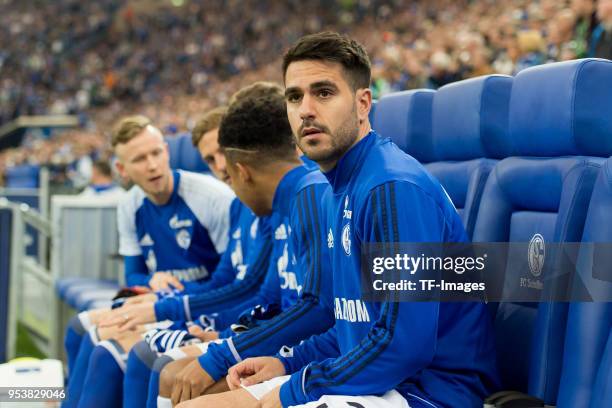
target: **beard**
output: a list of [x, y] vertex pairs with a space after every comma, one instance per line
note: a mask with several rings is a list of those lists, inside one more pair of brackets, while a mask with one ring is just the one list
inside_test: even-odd
[[[355, 142], [359, 134], [359, 121], [355, 104], [354, 103], [351, 112], [347, 115], [342, 123], [333, 131], [327, 127], [308, 119], [303, 122], [298, 132], [297, 143], [300, 148], [308, 158], [324, 166], [327, 164], [337, 162], [350, 148]], [[305, 140], [301, 135], [303, 128], [315, 127], [328, 136], [324, 140], [318, 141]]]

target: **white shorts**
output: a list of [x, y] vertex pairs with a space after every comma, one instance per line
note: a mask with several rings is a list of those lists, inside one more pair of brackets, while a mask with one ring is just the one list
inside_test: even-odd
[[[395, 390], [391, 390], [381, 396], [354, 396], [332, 395], [322, 396], [318, 401], [310, 402], [304, 405], [292, 406], [292, 408], [409, 408], [409, 405], [405, 398]], [[244, 387], [253, 397], [259, 400], [266, 394], [273, 389], [283, 384], [288, 380], [290, 376], [281, 376], [253, 386]]]

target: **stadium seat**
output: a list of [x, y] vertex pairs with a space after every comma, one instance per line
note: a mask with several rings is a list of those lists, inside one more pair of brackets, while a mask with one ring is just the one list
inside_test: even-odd
[[372, 100], [372, 103], [371, 108], [369, 114], [369, 118], [370, 124], [373, 129], [376, 129], [374, 123], [375, 118], [375, 114], [377, 106], [378, 101], [376, 100]]
[[377, 131], [384, 136], [388, 135], [398, 146], [421, 162], [443, 185], [461, 216], [469, 236], [471, 238], [481, 196], [487, 177], [497, 160], [512, 155], [512, 146], [508, 137], [508, 109], [512, 80], [509, 76], [491, 75], [458, 82], [442, 87], [436, 92], [429, 90], [412, 90], [387, 95], [379, 101], [376, 114]]
[[428, 171], [438, 178], [451, 198], [461, 217], [469, 237], [472, 236], [477, 213], [485, 183], [491, 170], [498, 160], [512, 155], [513, 148], [508, 136], [508, 110], [513, 77], [498, 75], [490, 75], [457, 82], [441, 87], [433, 96], [431, 141], [434, 161], [425, 165]]
[[612, 406], [612, 329], [610, 331], [604, 353], [600, 363], [598, 373], [595, 382], [592, 396], [591, 397], [591, 408], [600, 407], [608, 407]]
[[[590, 156], [606, 157], [612, 155], [612, 95], [609, 91], [612, 81], [612, 61], [590, 59], [538, 66], [521, 71], [513, 81], [509, 114], [509, 130], [518, 156], [501, 160], [492, 171], [485, 187], [475, 226], [473, 240], [479, 242], [528, 242], [538, 236], [546, 243], [580, 242], [593, 185], [604, 159]], [[525, 391], [549, 404], [556, 404], [560, 376], [568, 303], [532, 303], [505, 301], [497, 308], [495, 320], [499, 367], [504, 388]], [[521, 261], [510, 256], [499, 286], [490, 288], [495, 295], [507, 294], [518, 287], [520, 277], [529, 272], [516, 266]], [[549, 285], [539, 294], [541, 300], [554, 299], [554, 293], [569, 290], [559, 285]], [[547, 272], [554, 268], [554, 260], [546, 262], [540, 278], [546, 280]]]
[[208, 167], [202, 159], [197, 149], [193, 146], [190, 134], [181, 134], [179, 135], [165, 138], [168, 145], [170, 156], [170, 167], [173, 169], [180, 169], [188, 171], [201, 172], [210, 172]]
[[11, 188], [38, 188], [39, 184], [39, 175], [40, 167], [37, 165], [30, 165], [26, 164], [13, 167], [9, 167], [6, 171], [6, 187]]
[[433, 97], [436, 91], [421, 89], [394, 93], [386, 95], [378, 101], [374, 115], [375, 130], [384, 137], [388, 137], [401, 149], [422, 163], [426, 163], [435, 160], [431, 143], [431, 113]]
[[107, 280], [101, 280], [93, 278], [71, 277], [59, 279], [56, 284], [56, 290], [61, 299], [68, 303], [71, 307], [79, 309], [78, 305], [82, 304], [84, 298], [90, 297], [102, 293], [111, 293], [111, 295], [108, 299], [112, 298], [119, 288], [118, 282]]
[[[569, 304], [567, 331], [564, 348], [563, 365], [558, 398], [558, 407], [598, 407], [609, 406], [600, 403], [605, 393], [596, 393], [594, 389], [599, 370], [602, 379], [600, 387], [605, 387], [606, 382], [612, 380], [610, 360], [604, 358], [606, 343], [610, 343], [609, 339], [612, 326], [612, 303], [608, 302], [612, 297], [612, 273], [609, 252], [612, 241], [612, 157], [603, 166], [595, 185], [584, 229], [581, 249], [578, 256], [577, 271], [573, 281], [572, 294], [575, 299], [583, 300], [590, 298], [596, 302], [580, 302]], [[599, 247], [593, 243], [606, 243]]]

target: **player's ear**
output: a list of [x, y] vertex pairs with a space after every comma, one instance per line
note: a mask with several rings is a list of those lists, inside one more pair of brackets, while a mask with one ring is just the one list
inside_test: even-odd
[[124, 165], [118, 158], [116, 161], [115, 159], [115, 167], [117, 171], [117, 172], [123, 179], [127, 179], [129, 178]]
[[359, 123], [363, 123], [364, 121], [369, 120], [368, 116], [372, 105], [372, 94], [370, 88], [361, 88], [356, 91], [356, 96], [357, 112]]
[[251, 181], [252, 181], [253, 177], [251, 168], [248, 165], [238, 162], [235, 165], [238, 171], [238, 176], [243, 183], [247, 183]]

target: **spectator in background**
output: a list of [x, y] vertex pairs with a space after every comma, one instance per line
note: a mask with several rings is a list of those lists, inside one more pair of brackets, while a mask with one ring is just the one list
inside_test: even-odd
[[[553, 61], [560, 60], [563, 50], [569, 50], [569, 45], [572, 40], [576, 19], [575, 13], [569, 8], [565, 8], [557, 13], [547, 26], [547, 38], [548, 42], [547, 53], [547, 57], [548, 61]], [[576, 45], [572, 44], [571, 49], [575, 49]], [[575, 58], [575, 54], [571, 57]]]
[[449, 54], [443, 51], [438, 51], [433, 53], [430, 59], [430, 73], [426, 87], [436, 89], [447, 84], [458, 80], [461, 78], [457, 70], [457, 65], [456, 63]]
[[515, 69], [515, 74], [524, 69], [544, 63], [545, 59], [544, 50], [544, 42], [541, 33], [535, 30], [526, 30], [518, 33], [517, 38], [519, 53], [519, 57]]
[[116, 185], [113, 178], [112, 169], [108, 161], [102, 160], [98, 160], [93, 163], [92, 168], [92, 172], [90, 184], [84, 189], [80, 196], [88, 197], [92, 196], [107, 197], [119, 197], [124, 194], [125, 191], [120, 186]]
[[576, 20], [573, 32], [573, 41], [575, 48], [575, 54], [576, 58], [583, 58], [588, 56], [590, 42], [592, 33], [596, 25], [596, 17], [594, 0], [571, 0], [571, 8], [575, 14]]
[[593, 32], [590, 52], [590, 56], [609, 59], [612, 59], [612, 0], [599, 0], [597, 4], [597, 17], [600, 22]]
[[[485, 0], [381, 0], [341, 1], [315, 0], [311, 2], [246, 0], [238, 2], [192, 0], [188, 2], [129, 2], [113, 0], [78, 2], [70, 0], [37, 3], [6, 0], [0, 3], [0, 124], [24, 114], [68, 113], [90, 118], [90, 130], [96, 131], [96, 125], [112, 122], [115, 117], [132, 113], [144, 113], [170, 132], [191, 130], [200, 112], [225, 104], [232, 92], [257, 80], [280, 80], [274, 61], [291, 40], [304, 34], [330, 28], [346, 32], [363, 42], [373, 57], [372, 91], [376, 98], [393, 91], [429, 86], [435, 88], [451, 81], [494, 72], [510, 75], [525, 67], [547, 62], [587, 56], [595, 23], [594, 0], [511, 0], [500, 2]], [[519, 51], [517, 35], [521, 30], [540, 34], [541, 48], [535, 51]], [[58, 154], [58, 168], [64, 168], [69, 151]], [[65, 174], [59, 174], [58, 179], [66, 180]], [[53, 150], [48, 156], [56, 158]]]

